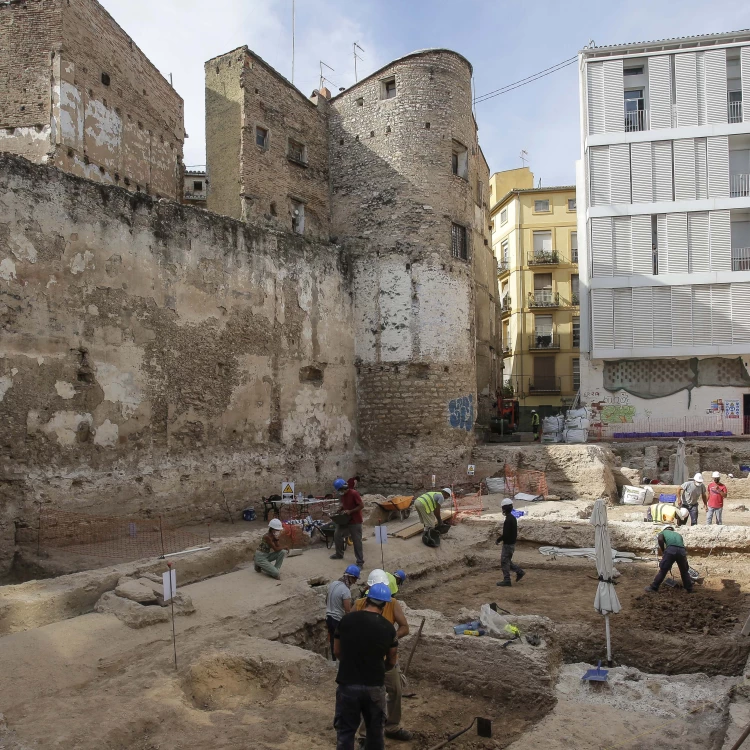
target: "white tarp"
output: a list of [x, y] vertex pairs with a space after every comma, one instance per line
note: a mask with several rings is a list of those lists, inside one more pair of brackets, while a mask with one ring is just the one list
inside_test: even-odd
[[[540, 553], [547, 556], [560, 557], [571, 557], [584, 558], [596, 560], [596, 550], [594, 547], [590, 548], [568, 548], [549, 546], [544, 546], [539, 548]], [[613, 565], [617, 564], [633, 562], [637, 557], [634, 553], [626, 552], [622, 552], [612, 549], [611, 552]], [[616, 578], [618, 573], [614, 573]]]

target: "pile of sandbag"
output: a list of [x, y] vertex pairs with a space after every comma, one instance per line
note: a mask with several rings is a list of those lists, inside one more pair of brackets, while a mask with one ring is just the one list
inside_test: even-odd
[[585, 407], [578, 409], [572, 409], [568, 411], [564, 421], [563, 439], [565, 443], [586, 443], [588, 439], [588, 430], [589, 426], [588, 411]]
[[542, 421], [542, 443], [559, 443], [563, 442], [564, 436], [565, 419], [562, 414], [557, 416], [545, 417]]

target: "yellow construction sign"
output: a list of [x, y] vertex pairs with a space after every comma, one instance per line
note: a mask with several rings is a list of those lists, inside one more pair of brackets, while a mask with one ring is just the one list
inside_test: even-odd
[[294, 499], [294, 493], [295, 483], [292, 481], [286, 481], [282, 483], [282, 501], [290, 500], [290, 501]]

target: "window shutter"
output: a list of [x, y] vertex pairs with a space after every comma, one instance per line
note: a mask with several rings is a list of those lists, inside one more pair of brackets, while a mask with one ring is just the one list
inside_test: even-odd
[[638, 215], [631, 217], [631, 236], [632, 270], [633, 274], [653, 275], [652, 239], [652, 222], [651, 215]]
[[657, 241], [658, 269], [660, 274], [668, 273], [668, 266], [667, 262], [668, 258], [668, 247], [666, 214], [661, 214], [657, 216]]
[[659, 201], [673, 201], [672, 172], [672, 143], [669, 141], [652, 142], [652, 169], [654, 192], [654, 200]]
[[704, 346], [711, 345], [712, 341], [712, 332], [711, 289], [710, 285], [696, 285], [692, 287], [692, 311], [693, 339], [692, 344], [695, 346]]
[[613, 276], [613, 268], [612, 229], [612, 219], [608, 217], [597, 218], [591, 218], [591, 253], [593, 265], [592, 276], [596, 277], [601, 276]]
[[692, 287], [688, 285], [671, 287], [672, 319], [672, 341], [674, 346], [692, 346], [693, 331], [692, 316]]
[[710, 271], [732, 271], [731, 248], [730, 210], [719, 210], [709, 212], [710, 237]]
[[633, 345], [632, 295], [632, 290], [629, 288], [617, 288], [613, 290], [614, 332], [614, 344], [615, 348], [631, 349]]
[[598, 134], [604, 132], [604, 97], [603, 74], [603, 62], [594, 62], [587, 65], [587, 99], [589, 126], [589, 134]]
[[695, 172], [696, 194], [696, 199], [708, 199], [708, 187], [706, 145], [706, 138], [698, 138], [694, 139], [695, 155]]
[[712, 345], [726, 345], [732, 342], [731, 296], [731, 284], [717, 284], [711, 286], [712, 340]]
[[705, 75], [706, 119], [707, 123], [727, 123], [727, 79], [726, 50], [722, 49], [704, 51]]
[[594, 349], [614, 349], [614, 330], [613, 295], [611, 289], [593, 289], [591, 293], [593, 346]]
[[666, 271], [671, 274], [676, 273], [688, 273], [688, 249], [687, 226], [687, 213], [673, 213], [666, 215], [667, 229], [667, 266]]
[[605, 132], [624, 132], [624, 95], [623, 64], [621, 60], [607, 60], [603, 62], [603, 84], [604, 92]]
[[728, 136], [714, 136], [707, 139], [708, 194], [710, 198], [718, 198], [729, 197], [729, 163]]
[[597, 146], [589, 148], [591, 194], [591, 206], [606, 205], [610, 203], [610, 171], [609, 146]]
[[644, 203], [653, 201], [652, 166], [652, 150], [651, 143], [647, 142], [641, 142], [639, 143], [632, 143], [630, 147], [630, 152], [632, 183], [632, 203]]
[[615, 204], [631, 202], [630, 162], [629, 144], [614, 144], [609, 146], [610, 178], [610, 193], [611, 203]]
[[689, 269], [691, 273], [700, 273], [710, 271], [709, 221], [709, 216], [708, 212], [688, 213], [688, 238], [689, 260]]
[[653, 303], [653, 341], [654, 347], [671, 347], [672, 343], [672, 322], [671, 299], [671, 287], [659, 286], [661, 287], [652, 287]]
[[704, 51], [696, 51], [696, 109], [698, 125], [706, 125], [706, 81], [705, 76]]
[[633, 269], [633, 265], [631, 241], [631, 217], [613, 217], [613, 255], [614, 275], [630, 275]]
[[672, 128], [672, 103], [671, 80], [671, 61], [669, 55], [650, 57], [648, 62], [649, 100], [649, 121], [651, 129]]
[[731, 314], [732, 336], [732, 343], [737, 344], [741, 344], [750, 343], [750, 284], [746, 283], [735, 283], [731, 285]]
[[632, 289], [632, 313], [633, 347], [653, 347], [653, 334], [654, 316], [652, 296], [652, 287], [637, 287]]
[[697, 102], [696, 55], [692, 53], [675, 54], [675, 94], [677, 109], [677, 121], [676, 125], [680, 127], [698, 125]]
[[695, 148], [693, 139], [680, 139], [673, 142], [674, 156], [674, 190], [675, 200], [694, 200], [696, 196], [695, 155]]
[[743, 122], [750, 122], [750, 46], [745, 46], [741, 48], [741, 80], [743, 107]]

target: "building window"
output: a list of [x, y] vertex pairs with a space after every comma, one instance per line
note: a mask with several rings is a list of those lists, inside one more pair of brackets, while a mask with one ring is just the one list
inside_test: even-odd
[[290, 138], [288, 142], [288, 158], [291, 160], [301, 164], [306, 164], [306, 146], [300, 142]]
[[468, 179], [468, 148], [456, 140], [452, 140], [452, 174], [462, 178], [463, 179]]
[[576, 200], [577, 199], [573, 198], [572, 199], [568, 199], [567, 204], [568, 202], [568, 211], [576, 211]]
[[388, 99], [395, 98], [397, 94], [396, 81], [395, 76], [385, 79], [381, 83], [381, 98]]
[[264, 149], [268, 148], [268, 138], [269, 134], [267, 129], [256, 125], [255, 132], [255, 137], [256, 145]]
[[625, 123], [625, 132], [641, 131], [645, 130], [645, 110], [644, 89], [634, 89], [624, 91]]
[[574, 306], [580, 304], [579, 289], [579, 274], [571, 274], [571, 302]]
[[196, 192], [201, 192], [203, 189], [203, 182], [201, 181], [194, 181], [193, 184], [193, 190]]
[[580, 358], [573, 358], [572, 363], [572, 370], [573, 390], [576, 391], [580, 390]]
[[572, 340], [573, 348], [580, 348], [580, 317], [573, 317], [572, 326]]
[[102, 84], [106, 86], [110, 86], [110, 76], [106, 73], [103, 72], [101, 75], [101, 80]]
[[553, 251], [552, 244], [552, 231], [533, 231], [533, 256], [529, 261], [533, 263], [558, 263], [557, 254]]
[[291, 203], [292, 227], [293, 232], [301, 235], [304, 234], [305, 224], [305, 207], [303, 202], [292, 200]]
[[623, 76], [634, 76], [643, 75], [644, 71], [644, 66], [639, 66], [635, 67], [623, 68]]
[[506, 239], [501, 242], [501, 270], [509, 270], [509, 241], [510, 240]]
[[458, 224], [452, 223], [451, 227], [452, 247], [452, 256], [459, 259], [468, 260], [468, 252], [467, 231], [466, 227]]
[[547, 198], [547, 200], [535, 200], [534, 205], [534, 213], [546, 212], [550, 212], [550, 202]]
[[570, 238], [571, 256], [571, 263], [578, 263], [578, 253], [577, 236], [577, 232], [571, 232]]
[[507, 223], [508, 221], [508, 212], [507, 207], [506, 209], [502, 209], [500, 213], [500, 224], [503, 225]]
[[476, 205], [482, 206], [483, 200], [483, 187], [482, 183], [481, 178], [477, 178], [476, 182], [475, 201]]

